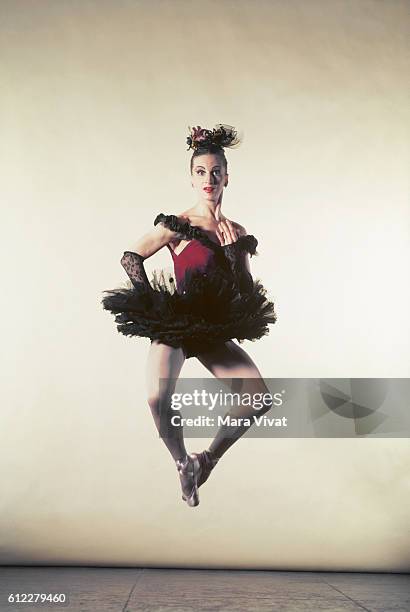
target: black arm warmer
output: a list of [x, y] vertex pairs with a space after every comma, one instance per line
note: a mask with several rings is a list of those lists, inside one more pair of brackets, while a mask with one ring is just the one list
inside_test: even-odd
[[145, 259], [144, 257], [135, 252], [125, 250], [120, 262], [128, 275], [134, 287], [139, 288], [142, 286], [149, 290], [153, 290], [146, 273], [143, 263]]
[[246, 257], [249, 252], [252, 255], [256, 254], [256, 249], [258, 242], [256, 238], [252, 235], [240, 236], [237, 241], [231, 244], [223, 246], [223, 251], [236, 281], [238, 288], [241, 293], [250, 293], [253, 288], [253, 279], [246, 267]]

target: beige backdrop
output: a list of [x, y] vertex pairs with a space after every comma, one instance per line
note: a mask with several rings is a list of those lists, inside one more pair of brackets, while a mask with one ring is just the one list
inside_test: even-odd
[[[117, 333], [112, 316], [100, 307], [101, 292], [127, 280], [119, 262], [122, 252], [151, 227], [158, 212], [178, 213], [194, 203], [188, 175], [187, 125], [229, 123], [244, 131], [244, 146], [229, 153], [231, 181], [224, 198], [223, 211], [258, 237], [260, 258], [251, 259], [254, 275], [261, 278], [277, 305], [278, 321], [264, 340], [244, 345], [266, 377], [409, 377], [409, 110], [408, 69], [409, 3], [401, 0], [165, 1], [109, 0], [1, 0], [1, 133], [2, 382], [0, 558], [3, 563], [75, 563], [299, 569], [408, 571], [409, 566], [410, 457], [408, 439], [243, 439], [231, 448], [201, 493], [201, 506], [191, 509], [181, 502], [176, 468], [155, 429], [145, 397], [144, 371], [149, 341], [126, 338]], [[193, 358], [184, 365], [182, 376], [208, 376], [208, 372]], [[148, 261], [148, 269], [172, 264], [165, 249]], [[188, 450], [202, 450], [208, 440], [188, 440]]]

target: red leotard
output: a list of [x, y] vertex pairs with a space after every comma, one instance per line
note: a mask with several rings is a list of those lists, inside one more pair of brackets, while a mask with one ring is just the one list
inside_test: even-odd
[[210, 248], [206, 246], [196, 239], [191, 239], [179, 254], [175, 253], [168, 243], [167, 246], [171, 253], [174, 264], [174, 271], [178, 293], [183, 293], [185, 289], [184, 284], [185, 271], [194, 269], [199, 270], [204, 273], [208, 273], [217, 266], [215, 252]]

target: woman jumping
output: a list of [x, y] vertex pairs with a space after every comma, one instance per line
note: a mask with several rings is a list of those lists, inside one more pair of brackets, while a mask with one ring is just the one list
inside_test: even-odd
[[[183, 499], [190, 507], [199, 505], [198, 488], [205, 482], [221, 457], [250, 426], [221, 425], [208, 449], [190, 455], [186, 450], [182, 426], [171, 425], [171, 418], [175, 413], [171, 408], [171, 398], [185, 359], [195, 357], [218, 379], [244, 379], [243, 393], [265, 393], [269, 391], [256, 365], [243, 348], [233, 341], [256, 340], [269, 333], [268, 325], [277, 321], [273, 302], [268, 299], [263, 285], [251, 276], [248, 255], [256, 255], [257, 240], [240, 224], [225, 217], [221, 211], [223, 191], [228, 185], [228, 168], [224, 148], [234, 148], [240, 141], [234, 128], [220, 123], [214, 129], [192, 128], [187, 139], [188, 149], [193, 149], [190, 165], [191, 184], [197, 195], [197, 203], [179, 215], [158, 213], [154, 221], [154, 229], [142, 236], [133, 250], [124, 252], [120, 262], [130, 278], [127, 287], [104, 291], [103, 307], [114, 314], [118, 331], [124, 335], [150, 338], [150, 345], [147, 366], [147, 385], [148, 401], [157, 429], [174, 460], [179, 473]], [[169, 249], [174, 265], [174, 278], [154, 275], [150, 283], [142, 263], [165, 246]], [[226, 413], [231, 417], [252, 419], [255, 410], [249, 406], [235, 406]], [[162, 436], [165, 421], [165, 430], [174, 432], [172, 436]], [[267, 406], [257, 411], [261, 416], [271, 408]]]

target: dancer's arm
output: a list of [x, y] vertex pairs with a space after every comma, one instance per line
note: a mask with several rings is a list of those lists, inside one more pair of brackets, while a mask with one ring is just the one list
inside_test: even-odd
[[171, 241], [175, 239], [175, 233], [167, 228], [159, 225], [143, 236], [133, 245], [132, 250], [125, 250], [120, 262], [130, 279], [135, 288], [139, 288], [144, 287], [149, 290], [153, 290], [148, 278], [143, 264], [144, 260], [151, 256]]
[[240, 292], [245, 293], [249, 293], [253, 288], [253, 279], [251, 273], [248, 253], [255, 254], [257, 243], [256, 237], [248, 235], [244, 227], [233, 223], [227, 219], [218, 224], [217, 235], [222, 245], [225, 256], [229, 263], [232, 272], [236, 280]]

